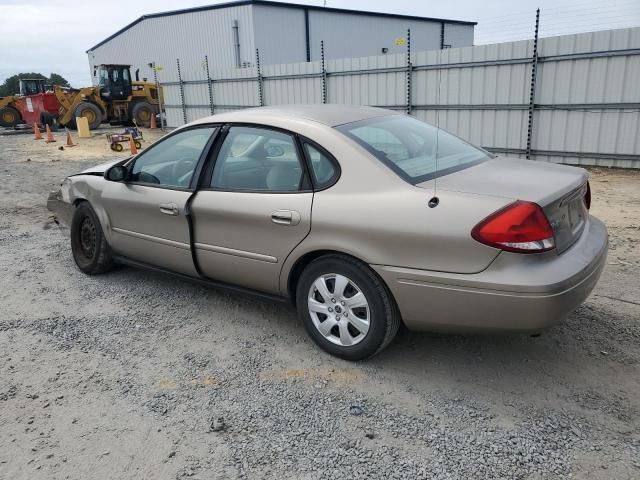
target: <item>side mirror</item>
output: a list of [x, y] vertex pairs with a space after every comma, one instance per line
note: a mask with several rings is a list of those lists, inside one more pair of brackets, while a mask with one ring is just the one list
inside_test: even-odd
[[127, 175], [127, 169], [123, 166], [117, 165], [111, 168], [105, 173], [105, 178], [110, 181], [119, 182], [124, 181]]

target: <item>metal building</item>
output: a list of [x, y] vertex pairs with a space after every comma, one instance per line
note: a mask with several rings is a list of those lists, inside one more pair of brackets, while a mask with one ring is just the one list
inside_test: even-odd
[[94, 65], [113, 63], [131, 64], [134, 70], [139, 69], [141, 77], [153, 78], [149, 63], [173, 67], [179, 57], [188, 78], [190, 69], [202, 69], [202, 59], [207, 56], [212, 69], [255, 66], [257, 48], [260, 52], [260, 61], [263, 65], [314, 61], [320, 59], [320, 42], [324, 40], [325, 58], [331, 59], [369, 56], [404, 52], [405, 32], [411, 28], [411, 47], [415, 51], [472, 46], [474, 36], [474, 22], [360, 11], [259, 0], [242, 0], [233, 2], [146, 15], [139, 18], [91, 48], [87, 52], [92, 74]]

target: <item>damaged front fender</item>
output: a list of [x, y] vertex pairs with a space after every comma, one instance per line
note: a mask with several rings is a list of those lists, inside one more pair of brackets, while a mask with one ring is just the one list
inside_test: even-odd
[[69, 177], [64, 179], [59, 190], [50, 192], [47, 202], [47, 209], [53, 213], [58, 222], [66, 226], [70, 226], [72, 217], [75, 209], [73, 203], [73, 199], [71, 193], [72, 186]]

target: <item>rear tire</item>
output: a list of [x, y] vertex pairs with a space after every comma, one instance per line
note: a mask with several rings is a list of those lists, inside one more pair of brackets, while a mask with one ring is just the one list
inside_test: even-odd
[[151, 120], [151, 116], [156, 114], [156, 108], [152, 105], [146, 102], [142, 101], [143, 102], [136, 102], [131, 109], [131, 119], [137, 126], [147, 128], [150, 126]]
[[0, 108], [0, 126], [8, 128], [12, 128], [21, 123], [22, 119], [20, 114], [18, 110], [9, 106], [4, 107]]
[[90, 130], [95, 130], [101, 125], [102, 121], [102, 113], [96, 105], [89, 102], [82, 102], [75, 108], [74, 115], [70, 123], [71, 128], [77, 129], [75, 117], [83, 117], [87, 118], [89, 125]]
[[353, 361], [365, 359], [375, 355], [385, 348], [393, 339], [397, 333], [401, 322], [400, 314], [391, 293], [383, 282], [366, 264], [345, 255], [334, 254], [321, 257], [310, 263], [303, 271], [296, 288], [296, 303], [299, 316], [312, 340], [321, 348], [334, 356]]
[[112, 258], [98, 218], [94, 210], [88, 202], [83, 202], [79, 204], [74, 213], [71, 225], [71, 244], [74, 260], [79, 269], [89, 275], [105, 273], [113, 269], [114, 263]]

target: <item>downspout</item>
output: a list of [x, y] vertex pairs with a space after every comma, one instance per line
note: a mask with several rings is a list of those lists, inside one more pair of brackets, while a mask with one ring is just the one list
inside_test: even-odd
[[237, 19], [233, 21], [233, 31], [234, 41], [235, 57], [236, 67], [241, 68], [240, 46], [239, 31], [238, 21]]
[[311, 61], [310, 43], [310, 39], [309, 16], [309, 11], [308, 9], [304, 9], [305, 32], [306, 52], [306, 61], [309, 62]]

